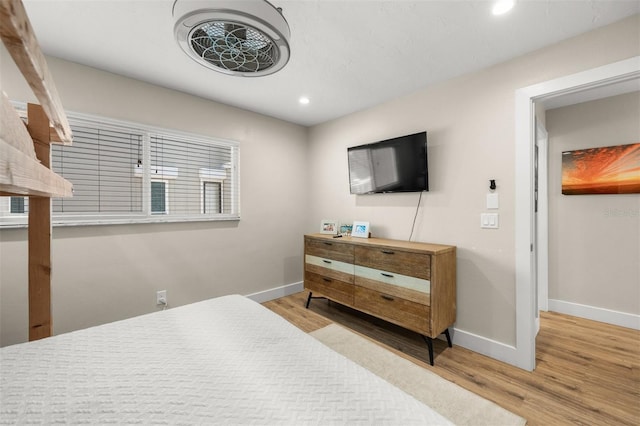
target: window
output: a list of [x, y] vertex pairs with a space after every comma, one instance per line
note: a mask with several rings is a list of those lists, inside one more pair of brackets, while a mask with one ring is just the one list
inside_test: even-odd
[[140, 214], [144, 213], [142, 201], [142, 181], [136, 177], [133, 168], [142, 157], [144, 137], [144, 132], [131, 129], [109, 127], [93, 123], [72, 123], [71, 126], [74, 137], [73, 145], [69, 146], [52, 145], [52, 169], [72, 183], [74, 192], [73, 197], [67, 198], [53, 198], [52, 203], [54, 216], [93, 215]]
[[210, 213], [221, 213], [223, 210], [223, 205], [222, 186], [221, 182], [209, 181], [202, 181], [202, 204], [203, 214]]
[[[70, 113], [68, 115], [74, 137], [72, 146], [52, 145], [52, 169], [73, 184], [74, 196], [70, 198], [52, 198], [53, 225], [166, 222], [170, 221], [239, 220], [238, 156], [239, 148], [237, 143], [129, 123]], [[0, 197], [0, 227], [25, 225], [28, 208], [28, 197]]]
[[25, 212], [25, 197], [11, 197], [10, 202], [10, 213], [13, 214], [24, 214]]
[[0, 223], [2, 226], [7, 225], [18, 225], [26, 223], [28, 210], [28, 198], [19, 196], [0, 196]]
[[167, 188], [166, 190], [167, 182], [165, 181], [151, 181], [151, 214], [167, 214]]

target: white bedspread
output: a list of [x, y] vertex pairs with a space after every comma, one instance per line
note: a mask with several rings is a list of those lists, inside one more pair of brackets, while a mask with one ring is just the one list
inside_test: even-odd
[[244, 297], [235, 295], [218, 298], [28, 343], [5, 347], [0, 350], [0, 424], [228, 424], [297, 425], [301, 424], [398, 425], [450, 424], [447, 420], [417, 400], [317, 341], [264, 307]]

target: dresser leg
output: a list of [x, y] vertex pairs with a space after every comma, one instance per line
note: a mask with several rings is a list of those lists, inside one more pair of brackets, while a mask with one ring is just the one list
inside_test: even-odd
[[430, 364], [432, 367], [434, 365], [433, 354], [433, 343], [431, 338], [423, 335], [422, 336], [426, 343], [428, 347], [429, 352], [429, 356]]
[[325, 297], [321, 296], [312, 297], [312, 293], [310, 290], [306, 303], [306, 307], [308, 310], [311, 300], [314, 299], [325, 299], [329, 301], [330, 300]]
[[448, 344], [448, 345], [451, 349], [452, 345], [452, 342], [448, 328], [446, 329], [445, 329], [444, 333], [446, 337]]

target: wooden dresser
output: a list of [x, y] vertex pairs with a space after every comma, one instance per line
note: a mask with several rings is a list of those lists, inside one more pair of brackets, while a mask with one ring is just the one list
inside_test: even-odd
[[433, 366], [433, 354], [432, 339], [444, 333], [451, 348], [451, 340], [448, 329], [456, 320], [456, 246], [433, 244], [374, 238], [337, 237], [323, 234], [312, 234], [304, 236], [305, 263], [304, 288], [310, 291], [307, 303], [308, 308], [311, 299], [321, 297], [337, 302], [419, 333], [424, 337], [429, 349], [430, 361]]

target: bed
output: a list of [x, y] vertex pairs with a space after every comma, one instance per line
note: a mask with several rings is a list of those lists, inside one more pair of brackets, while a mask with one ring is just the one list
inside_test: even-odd
[[336, 424], [441, 425], [450, 424], [445, 418], [404, 392], [322, 344], [265, 307], [243, 296], [230, 295], [39, 340], [0, 348], [0, 424], [225, 424]]

